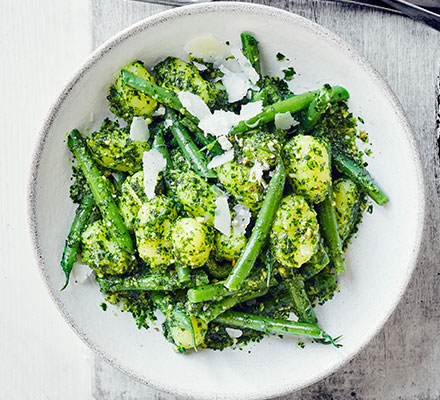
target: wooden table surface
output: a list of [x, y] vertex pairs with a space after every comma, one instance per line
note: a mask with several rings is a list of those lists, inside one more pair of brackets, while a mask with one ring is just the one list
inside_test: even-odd
[[[0, 400], [30, 399], [77, 400], [89, 399], [104, 400], [172, 399], [168, 395], [156, 392], [129, 379], [100, 360], [93, 360], [92, 354], [70, 329], [56, 310], [37, 271], [27, 230], [26, 211], [26, 189], [30, 160], [37, 133], [49, 106], [66, 81], [93, 48], [124, 27], [167, 7], [120, 0], [2, 0], [0, 10], [0, 52], [2, 60], [0, 115], [0, 250], [2, 257], [0, 272], [0, 300], [2, 304], [0, 323]], [[326, 1], [277, 0], [264, 3], [288, 9], [322, 24], [340, 35], [369, 60], [385, 78], [397, 94], [412, 124], [421, 150], [426, 179], [428, 206], [424, 240], [417, 267], [404, 298], [379, 335], [352, 362], [326, 379], [285, 399], [412, 399], [427, 400], [440, 399], [440, 342], [437, 338], [440, 326], [439, 274], [440, 244], [438, 228], [440, 220], [438, 134], [439, 120], [438, 109], [440, 61], [440, 33], [396, 14]]]

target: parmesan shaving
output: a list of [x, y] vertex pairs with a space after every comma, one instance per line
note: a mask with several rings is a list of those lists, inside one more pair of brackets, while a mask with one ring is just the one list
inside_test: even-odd
[[203, 131], [217, 137], [222, 136], [226, 136], [232, 127], [238, 123], [240, 119], [238, 115], [234, 113], [229, 111], [219, 110], [215, 110], [214, 113], [200, 121], [199, 126]]
[[238, 101], [244, 98], [252, 87], [249, 80], [244, 73], [240, 73], [234, 72], [222, 65], [219, 66], [220, 71], [224, 74], [221, 80], [225, 88], [228, 95], [228, 102], [233, 103]]
[[246, 233], [246, 229], [250, 222], [251, 218], [251, 213], [248, 207], [245, 206], [241, 204], [237, 204], [233, 209], [235, 213], [235, 217], [233, 221], [232, 220], [233, 228], [233, 234], [236, 235], [241, 235]]
[[85, 283], [92, 274], [93, 270], [86, 264], [78, 262], [75, 262], [72, 269], [71, 273], [74, 280], [78, 283]]
[[200, 120], [199, 127], [203, 130], [205, 134], [211, 134], [216, 137], [227, 136], [230, 130], [242, 120], [246, 120], [260, 113], [263, 108], [262, 101], [256, 101], [242, 106], [239, 115], [229, 111], [219, 110], [215, 110], [213, 114], [209, 114], [204, 118]]
[[218, 139], [217, 139], [220, 145], [223, 150], [231, 150], [233, 147], [232, 143], [229, 140], [226, 136], [219, 136]]
[[289, 112], [284, 112], [286, 113], [279, 113], [275, 115], [275, 126], [277, 129], [286, 130], [290, 129], [293, 126], [295, 126], [299, 124], [292, 116]]
[[228, 202], [227, 196], [218, 196], [215, 202], [216, 208], [214, 222], [214, 227], [223, 234], [229, 237], [231, 232], [231, 217]]
[[149, 130], [148, 123], [144, 118], [140, 117], [134, 117], [132, 122], [130, 126], [130, 130], [129, 135], [130, 139], [134, 141], [145, 142], [149, 139], [150, 135]]
[[157, 183], [158, 177], [160, 172], [164, 170], [166, 166], [166, 161], [162, 154], [158, 150], [157, 148], [152, 148], [152, 149], [143, 153], [143, 165], [144, 181], [143, 179], [144, 187], [144, 191], [149, 201], [150, 200], [155, 197], [155, 188]]
[[259, 75], [254, 68], [250, 62], [249, 59], [244, 56], [242, 52], [238, 49], [235, 48], [231, 50], [231, 53], [240, 65], [241, 69], [246, 76], [249, 81], [255, 85], [258, 81], [259, 79]]
[[199, 63], [195, 61], [192, 61], [192, 63], [199, 71], [203, 71], [207, 70], [207, 66], [203, 64]]
[[241, 337], [243, 333], [241, 330], [231, 328], [227, 327], [225, 329], [227, 333], [230, 338], [235, 339]]
[[200, 121], [207, 118], [211, 116], [211, 113], [208, 107], [201, 97], [192, 93], [186, 91], [182, 91], [178, 93], [178, 97], [184, 108], [191, 114], [199, 119]]
[[247, 120], [255, 116], [263, 111], [263, 104], [262, 100], [258, 100], [260, 101], [251, 102], [246, 104], [241, 107], [240, 112], [240, 119], [243, 120]]
[[216, 38], [211, 34], [206, 34], [197, 37], [188, 42], [185, 46], [184, 49], [186, 52], [191, 54], [196, 58], [201, 58], [206, 61], [213, 63], [219, 62], [219, 60], [227, 58], [231, 55], [229, 48], [222, 42]]
[[165, 111], [166, 111], [165, 107], [161, 105], [161, 106], [158, 107], [152, 114], [152, 116], [161, 116], [165, 115]]
[[210, 162], [207, 167], [209, 168], [207, 169], [212, 169], [222, 165], [233, 160], [234, 158], [234, 150], [229, 150], [222, 154], [214, 157]]
[[264, 187], [266, 187], [266, 183], [263, 179], [263, 175], [264, 171], [268, 170], [269, 166], [266, 164], [262, 164], [258, 161], [260, 160], [255, 160], [255, 162], [249, 173], [249, 179], [247, 179], [251, 182], [257, 182], [263, 186]]

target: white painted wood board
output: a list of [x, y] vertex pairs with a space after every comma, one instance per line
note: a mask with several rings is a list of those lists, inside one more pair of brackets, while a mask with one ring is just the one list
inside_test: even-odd
[[1, 256], [0, 277], [0, 400], [47, 399], [81, 400], [91, 398], [90, 351], [66, 324], [50, 298], [37, 269], [28, 233], [26, 204], [28, 175], [34, 143], [43, 120], [52, 102], [65, 83], [91, 50], [90, 31], [90, 9], [88, 0], [2, 0], [0, 7], [0, 58], [1, 62], [0, 89], [0, 252]]

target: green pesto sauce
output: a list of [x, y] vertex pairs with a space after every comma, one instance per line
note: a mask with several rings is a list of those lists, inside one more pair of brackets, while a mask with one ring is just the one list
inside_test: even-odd
[[[304, 277], [306, 293], [314, 305], [329, 301], [339, 289], [333, 267], [325, 250], [314, 208], [328, 193], [328, 183], [334, 186], [336, 214], [345, 249], [356, 232], [364, 210], [372, 213], [372, 205], [367, 203], [366, 196], [355, 186], [338, 184], [345, 178], [330, 165], [328, 147], [347, 155], [360, 166], [367, 165], [361, 157], [371, 155], [371, 149], [359, 150], [358, 143], [369, 143], [369, 134], [357, 126], [365, 120], [353, 116], [345, 101], [328, 105], [324, 96], [315, 100], [316, 111], [325, 111], [309, 136], [300, 134], [305, 110], [292, 115], [299, 124], [286, 131], [277, 130], [273, 121], [230, 138], [234, 148], [234, 160], [215, 169], [218, 178], [205, 179], [196, 174], [165, 126], [163, 114], [155, 113], [161, 94], [160, 90], [154, 89], [151, 98], [127, 86], [120, 73], [108, 93], [109, 107], [116, 117], [124, 119], [129, 126], [135, 115], [149, 119], [151, 139], [147, 142], [131, 141], [128, 127], [121, 127], [118, 120], [104, 119], [100, 129], [85, 138], [87, 146], [104, 179], [98, 184], [107, 186], [136, 245], [134, 256], [119, 247], [109, 229], [115, 221], [103, 222], [98, 211], [94, 213], [81, 236], [79, 252], [84, 260], [96, 273], [99, 279], [132, 285], [130, 290], [107, 293], [105, 298], [108, 303], [119, 305], [122, 311], [131, 313], [138, 328], [148, 328], [155, 319], [154, 312], [158, 309], [165, 315], [164, 336], [182, 353], [192, 347], [191, 336], [185, 321], [176, 316], [180, 312], [192, 321], [194, 330], [202, 332], [197, 339], [202, 347], [220, 350], [229, 347], [241, 350], [248, 342], [259, 342], [268, 334], [240, 328], [241, 336], [230, 337], [225, 327], [212, 321], [207, 328], [198, 317], [228, 296], [222, 293], [210, 300], [197, 304], [188, 303], [187, 289], [210, 284], [221, 285], [231, 272], [242, 254], [266, 194], [266, 188], [280, 159], [285, 163], [288, 181], [267, 241], [246, 281], [246, 290], [232, 294], [229, 298], [242, 300], [232, 309], [278, 319], [288, 319], [294, 309], [290, 295], [278, 271], [282, 268], [301, 268], [296, 271]], [[188, 91], [201, 97], [211, 110], [226, 110], [239, 113], [242, 106], [250, 101], [262, 100], [264, 107], [292, 96], [288, 83], [297, 74], [293, 66], [283, 69], [283, 78], [262, 76], [255, 87], [240, 101], [230, 104], [221, 80], [223, 73], [217, 66], [189, 55], [190, 63], [172, 56], [156, 64], [151, 75], [141, 61], [132, 62], [123, 68], [143, 79], [175, 92]], [[156, 188], [156, 197], [148, 200], [143, 185], [142, 155], [151, 148], [158, 126], [166, 144], [160, 148], [169, 153], [172, 167], [161, 173]], [[228, 237], [215, 230], [216, 201], [220, 190], [228, 196], [230, 211], [238, 203], [251, 209], [252, 218], [245, 234]], [[73, 201], [79, 203], [85, 194], [90, 194], [86, 180], [78, 167], [74, 166], [70, 194]], [[211, 148], [190, 132], [198, 149], [206, 158], [212, 158]], [[155, 274], [160, 277], [160, 290], [148, 292], [146, 281]], [[259, 179], [250, 176], [258, 165], [264, 166]], [[289, 60], [279, 51], [275, 56], [278, 61]], [[161, 304], [154, 297], [155, 292], [165, 296]], [[115, 172], [123, 175], [119, 183], [115, 176]], [[304, 348], [304, 341], [297, 341], [297, 347]], [[105, 312], [108, 305], [104, 302], [100, 306]], [[195, 63], [206, 66], [199, 71]], [[106, 208], [108, 198], [99, 205]], [[137, 290], [144, 283], [143, 290]]]

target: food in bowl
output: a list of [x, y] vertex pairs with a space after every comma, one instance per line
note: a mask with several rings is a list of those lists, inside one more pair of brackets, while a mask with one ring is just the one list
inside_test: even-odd
[[[266, 76], [262, 73], [257, 40], [248, 33], [243, 33], [241, 51], [208, 35], [188, 43], [188, 61], [169, 56], [148, 71], [140, 60], [124, 67], [108, 92], [109, 108], [116, 118], [104, 120], [100, 129], [85, 137], [76, 128], [69, 134], [67, 143], [77, 163], [73, 168], [72, 200], [79, 204], [66, 244], [61, 264], [66, 275], [66, 285], [78, 254], [95, 274], [100, 288], [109, 302], [118, 303], [133, 315], [139, 327], [148, 327], [158, 309], [164, 315], [163, 334], [180, 351], [202, 348], [221, 349], [261, 338], [266, 334], [293, 335], [339, 346], [336, 341], [319, 327], [313, 306], [331, 299], [338, 289], [336, 275], [345, 271], [344, 251], [360, 221], [368, 196], [381, 206], [389, 200], [364, 167], [358, 140], [368, 141], [368, 135], [357, 128], [357, 121], [347, 109], [348, 92], [344, 87], [327, 85], [304, 93], [292, 93], [288, 86], [295, 73], [292, 66], [284, 70], [284, 78]], [[286, 57], [278, 53], [280, 62]]]

